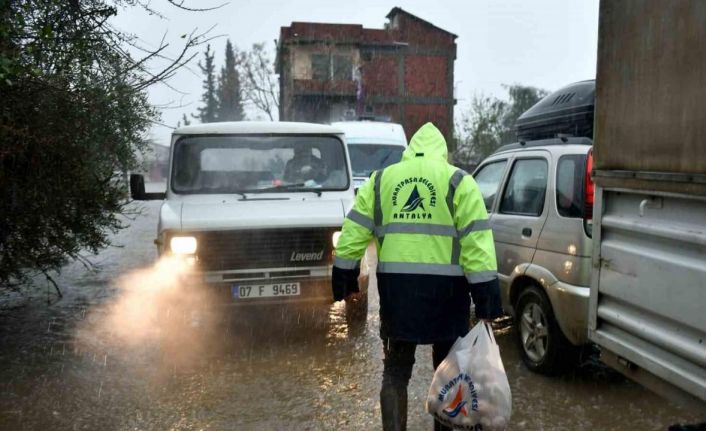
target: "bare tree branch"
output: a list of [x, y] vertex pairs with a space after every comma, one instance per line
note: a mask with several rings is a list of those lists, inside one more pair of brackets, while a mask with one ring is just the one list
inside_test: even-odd
[[59, 297], [59, 298], [63, 298], [63, 295], [57, 284], [54, 280], [46, 271], [42, 271], [43, 274], [48, 282], [52, 284]]
[[273, 63], [264, 47], [264, 44], [254, 44], [250, 51], [246, 52], [241, 52], [239, 56], [239, 68], [243, 83], [244, 100], [267, 115], [271, 121], [275, 119], [275, 113], [279, 108], [279, 84], [275, 77]]
[[177, 3], [176, 0], [167, 0], [169, 3], [183, 10], [195, 12], [201, 12], [210, 11], [214, 10], [219, 9], [229, 4], [228, 2], [223, 3], [217, 6], [208, 8], [193, 8], [185, 6], [183, 6], [184, 2], [184, 0], [181, 1]]
[[168, 128], [173, 130], [176, 129], [176, 128], [177, 127], [168, 125], [157, 120], [150, 120], [151, 123]]

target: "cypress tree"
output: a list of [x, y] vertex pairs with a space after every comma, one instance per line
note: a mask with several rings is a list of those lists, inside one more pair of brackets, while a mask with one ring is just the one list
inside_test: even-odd
[[218, 102], [216, 92], [214, 54], [210, 50], [210, 44], [208, 44], [204, 56], [204, 63], [199, 62], [198, 66], [204, 75], [203, 86], [204, 91], [201, 100], [204, 106], [198, 108], [198, 114], [193, 116], [203, 123], [208, 123], [217, 121]]
[[242, 96], [240, 77], [237, 68], [237, 63], [234, 49], [229, 39], [226, 44], [225, 57], [225, 64], [220, 73], [217, 93], [218, 103], [217, 117], [219, 121], [240, 121], [244, 119]]

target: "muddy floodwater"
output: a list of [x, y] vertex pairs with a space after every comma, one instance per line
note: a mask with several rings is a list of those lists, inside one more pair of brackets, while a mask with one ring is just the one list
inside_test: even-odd
[[[157, 259], [153, 243], [158, 203], [142, 204], [144, 214], [115, 236], [116, 245], [91, 258], [96, 267], [89, 269], [78, 263], [67, 266], [58, 280], [65, 296], [60, 300], [38, 279], [39, 293], [3, 294], [0, 309], [0, 430], [371, 430], [380, 428], [378, 396], [382, 366], [377, 293], [372, 276], [367, 324], [349, 329], [341, 306], [334, 305], [327, 309], [222, 309], [209, 313], [202, 310], [200, 297], [172, 290], [164, 294], [173, 271], [169, 267], [157, 276], [149, 269]], [[559, 378], [548, 378], [529, 373], [522, 364], [514, 342], [514, 330], [508, 320], [496, 324], [496, 333], [513, 393], [512, 430], [664, 430], [671, 424], [706, 420], [703, 413], [683, 410], [611, 372], [591, 357], [573, 373]], [[433, 426], [429, 415], [424, 412], [424, 401], [432, 376], [430, 347], [419, 347], [409, 393], [409, 430], [428, 430]]]

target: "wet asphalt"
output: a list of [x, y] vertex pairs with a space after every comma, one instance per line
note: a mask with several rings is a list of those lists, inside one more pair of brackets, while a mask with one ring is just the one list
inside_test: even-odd
[[[366, 324], [350, 328], [340, 303], [324, 308], [283, 309], [278, 307], [251, 309], [226, 307], [210, 308], [202, 294], [173, 289], [173, 268], [152, 269], [157, 259], [153, 243], [159, 202], [141, 204], [142, 213], [113, 238], [115, 245], [90, 258], [93, 268], [76, 263], [67, 265], [57, 279], [64, 295], [59, 299], [42, 278], [24, 292], [0, 294], [0, 430], [380, 430], [378, 397], [382, 368], [382, 345], [378, 335], [379, 321], [375, 277], [371, 277], [369, 311]], [[671, 424], [706, 420], [706, 413], [681, 409], [614, 373], [590, 355], [578, 369], [556, 379], [532, 374], [522, 365], [509, 318], [494, 324], [513, 394], [512, 430], [664, 430]], [[432, 419], [423, 409], [432, 374], [430, 346], [422, 346], [417, 350], [416, 363], [409, 390], [409, 430], [432, 429]]]

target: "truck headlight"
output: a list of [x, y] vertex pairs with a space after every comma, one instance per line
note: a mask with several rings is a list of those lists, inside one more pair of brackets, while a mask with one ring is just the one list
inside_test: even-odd
[[337, 246], [338, 241], [341, 235], [341, 231], [337, 231], [332, 234], [332, 243], [334, 248], [338, 247]]
[[170, 247], [172, 252], [176, 254], [195, 254], [197, 247], [197, 241], [195, 237], [181, 237], [177, 236], [170, 239]]

